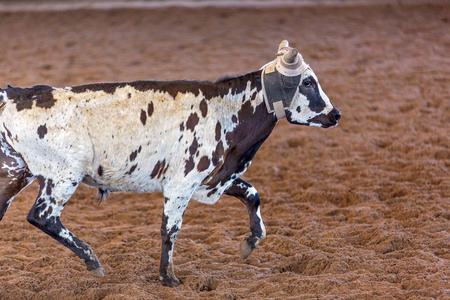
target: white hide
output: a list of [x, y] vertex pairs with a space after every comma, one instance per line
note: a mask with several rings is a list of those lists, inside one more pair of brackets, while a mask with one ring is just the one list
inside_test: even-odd
[[260, 239], [261, 240], [265, 238], [266, 234], [266, 229], [264, 223], [263, 223], [260, 211], [260, 207], [259, 206], [256, 213], [260, 220], [260, 226], [262, 231], [262, 235]]
[[[220, 187], [212, 197], [207, 197], [205, 187], [199, 187], [201, 182], [215, 167], [211, 162], [207, 169], [201, 172], [195, 168], [185, 176], [185, 162], [190, 156], [188, 149], [194, 138], [194, 132], [186, 127], [186, 121], [192, 113], [196, 113], [199, 121], [194, 130], [199, 146], [194, 161], [196, 167], [202, 155], [210, 158], [218, 143], [215, 139], [215, 128], [218, 121], [222, 124], [221, 138], [225, 151], [229, 148], [224, 134], [233, 130], [237, 124], [232, 122], [231, 115], [237, 115], [245, 101], [250, 101], [253, 108], [262, 102], [261, 92], [251, 100], [255, 91], [248, 82], [247, 89], [240, 94], [232, 95], [231, 91], [224, 97], [209, 98], [206, 117], [202, 117], [199, 107], [201, 101], [204, 97], [201, 93], [197, 96], [191, 93], [180, 94], [174, 99], [168, 93], [151, 90], [143, 92], [130, 86], [118, 87], [113, 95], [102, 91], [88, 91], [76, 94], [69, 88], [52, 90], [53, 97], [57, 100], [51, 108], [40, 108], [35, 105], [30, 109], [16, 110], [15, 104], [9, 101], [0, 117], [0, 121], [11, 133], [14, 138], [6, 140], [25, 160], [31, 173], [55, 181], [80, 181], [86, 174], [95, 181], [91, 185], [113, 191], [153, 192], [162, 190], [165, 195], [191, 195], [200, 202], [214, 203], [231, 183], [231, 180]], [[166, 173], [159, 178], [150, 178], [155, 165], [163, 160], [168, 166]], [[53, 191], [55, 198], [62, 198], [64, 203], [72, 190], [56, 187]], [[145, 111], [152, 101], [154, 108], [153, 114], [147, 117], [145, 126], [140, 119], [141, 111]], [[46, 125], [47, 132], [41, 140], [37, 133], [37, 127]], [[134, 161], [130, 161], [130, 154], [141, 147]], [[125, 174], [136, 164], [135, 170], [129, 175]], [[102, 166], [103, 174], [99, 177], [98, 166]], [[180, 131], [180, 123], [184, 123], [184, 130]]]
[[[320, 127], [323, 125], [318, 123], [310, 122], [310, 120], [317, 116], [324, 114], [325, 115], [332, 111], [333, 107], [332, 103], [328, 97], [323, 91], [321, 87], [317, 77], [311, 68], [308, 68], [302, 75], [300, 82], [301, 85], [304, 79], [311, 77], [316, 81], [320, 95], [324, 101], [326, 106], [322, 111], [318, 112], [312, 111], [309, 107], [309, 101], [306, 96], [300, 93], [296, 93], [297, 97], [293, 99], [292, 109], [290, 109], [292, 122], [293, 121], [303, 124], [308, 124], [311, 126], [315, 126]], [[300, 106], [300, 113], [295, 109]]]

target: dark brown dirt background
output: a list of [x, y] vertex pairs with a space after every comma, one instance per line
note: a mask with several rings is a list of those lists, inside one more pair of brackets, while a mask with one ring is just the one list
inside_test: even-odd
[[190, 202], [175, 250], [175, 271], [184, 284], [177, 288], [163, 287], [158, 279], [160, 248], [160, 224], [163, 202], [160, 194], [114, 194], [101, 205], [97, 205], [96, 190], [81, 186], [63, 211], [62, 219], [67, 227], [93, 246], [108, 275], [103, 279], [92, 278], [74, 254], [26, 222], [26, 216], [37, 195], [36, 183], [15, 199], [0, 225], [0, 299], [302, 299], [450, 299], [449, 205], [450, 185], [450, 56], [450, 6], [378, 6], [373, 7], [240, 9], [228, 8], [86, 11], [0, 14], [0, 86], [31, 86], [37, 84], [60, 86], [102, 81], [126, 81], [150, 78], [163, 80], [188, 78], [213, 80], [225, 74], [239, 74], [255, 70], [273, 58], [279, 42], [285, 38], [298, 48], [319, 76], [323, 87], [343, 116], [338, 127], [328, 130], [290, 125], [283, 119], [260, 150], [244, 178], [259, 190], [262, 200], [262, 213], [267, 229], [268, 237], [246, 262], [239, 258], [238, 245], [248, 230], [247, 210], [236, 198], [224, 197], [213, 206]]

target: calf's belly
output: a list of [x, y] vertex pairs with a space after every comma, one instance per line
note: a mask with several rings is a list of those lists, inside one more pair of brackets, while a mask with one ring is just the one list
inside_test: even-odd
[[82, 183], [94, 188], [100, 188], [112, 192], [136, 192], [149, 193], [162, 191], [162, 184], [160, 180], [156, 179], [151, 179], [149, 178], [145, 180], [139, 179], [141, 180], [123, 177], [121, 180], [115, 179], [110, 179], [102, 180], [98, 178], [95, 178], [89, 175], [87, 175], [83, 178]]

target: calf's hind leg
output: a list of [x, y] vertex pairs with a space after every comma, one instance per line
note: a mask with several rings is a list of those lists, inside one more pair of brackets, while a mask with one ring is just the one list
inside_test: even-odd
[[0, 222], [9, 206], [16, 195], [34, 180], [34, 176], [29, 171], [27, 166], [19, 153], [18, 153], [7, 143], [3, 137], [0, 137]]
[[238, 178], [233, 183], [225, 192], [225, 194], [236, 197], [244, 203], [247, 207], [250, 219], [250, 225], [251, 235], [247, 237], [241, 242], [240, 247], [240, 254], [243, 259], [246, 259], [252, 252], [262, 239], [264, 239], [266, 234], [265, 227], [262, 220], [260, 213], [260, 198], [256, 190], [253, 186], [242, 179]]
[[80, 259], [84, 260], [88, 270], [94, 277], [104, 277], [104, 272], [99, 262], [97, 257], [90, 246], [81, 240], [64, 227], [60, 220], [60, 215], [63, 208], [73, 193], [80, 182], [81, 178], [77, 180], [73, 181], [73, 179], [54, 181], [51, 179], [37, 176], [39, 184], [39, 195], [34, 205], [28, 215], [27, 220], [33, 225], [40, 229], [65, 246], [76, 254]]

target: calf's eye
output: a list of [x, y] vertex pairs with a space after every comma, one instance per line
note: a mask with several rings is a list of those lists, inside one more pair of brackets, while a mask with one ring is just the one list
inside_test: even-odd
[[312, 82], [309, 80], [307, 80], [303, 82], [303, 86], [307, 87], [311, 87], [312, 86]]

